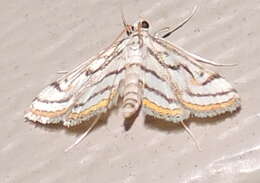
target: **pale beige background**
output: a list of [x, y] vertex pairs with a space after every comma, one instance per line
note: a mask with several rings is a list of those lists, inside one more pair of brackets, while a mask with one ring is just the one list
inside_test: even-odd
[[[259, 85], [260, 71], [260, 0], [247, 1], [241, 0], [201, 0], [197, 1], [169, 0], [120, 1], [112, 0], [11, 0], [0, 2], [0, 107], [0, 183], [55, 183], [59, 182], [68, 183], [79, 183], [83, 182], [100, 183], [106, 182], [121, 183], [145, 182], [156, 183], [178, 182], [183, 183], [223, 183], [260, 183], [260, 89]], [[211, 68], [226, 77], [239, 92], [242, 98], [242, 110], [234, 115], [221, 117], [213, 120], [189, 120], [191, 129], [201, 143], [203, 151], [199, 152], [183, 128], [164, 122], [148, 119], [145, 123], [142, 114], [138, 117], [129, 131], [125, 132], [121, 115], [115, 112], [111, 114], [107, 122], [100, 125], [78, 146], [69, 153], [62, 152], [85, 130], [84, 126], [70, 130], [60, 127], [48, 127], [24, 123], [23, 116], [24, 111], [36, 94], [49, 83], [59, 77], [56, 72], [60, 70], [68, 70], [95, 54], [110, 43], [122, 29], [119, 6], [123, 7], [127, 22], [134, 22], [140, 17], [145, 17], [151, 22], [153, 30], [172, 24], [176, 24], [189, 14], [195, 4], [200, 5], [200, 10], [190, 22], [168, 39], [192, 52], [221, 63], [238, 63], [237, 67]]]

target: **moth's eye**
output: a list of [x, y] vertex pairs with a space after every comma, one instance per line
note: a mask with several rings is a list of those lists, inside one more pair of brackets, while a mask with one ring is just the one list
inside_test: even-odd
[[141, 22], [141, 27], [147, 29], [149, 28], [149, 23], [148, 22], [144, 20], [144, 21]]
[[134, 31], [134, 26], [131, 26], [131, 30]]

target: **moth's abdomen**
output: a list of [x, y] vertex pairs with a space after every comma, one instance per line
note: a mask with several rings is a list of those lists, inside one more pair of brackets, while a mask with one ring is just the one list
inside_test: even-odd
[[138, 111], [142, 102], [142, 98], [143, 88], [141, 78], [142, 80], [141, 71], [141, 66], [143, 62], [144, 55], [139, 36], [136, 36], [132, 38], [130, 44], [129, 42], [129, 47], [127, 47], [125, 61], [126, 59], [125, 68], [126, 68], [125, 73], [125, 77], [123, 91], [123, 103], [122, 108], [123, 116], [126, 118], [130, 117]]
[[140, 79], [141, 79], [141, 65], [143, 61], [143, 54], [140, 48], [140, 46], [138, 42], [134, 42], [136, 40], [132, 40], [134, 43], [130, 46], [129, 45], [128, 51], [126, 55], [126, 65], [124, 86], [123, 93], [123, 107], [122, 105], [123, 110], [122, 111], [125, 118], [131, 117], [133, 114], [137, 112], [142, 102], [142, 83]]
[[133, 64], [135, 65], [129, 65], [129, 66], [126, 71], [125, 85], [123, 93], [123, 114], [125, 118], [131, 117], [139, 108], [141, 104], [142, 94], [142, 85], [140, 79], [139, 81], [140, 75], [140, 67], [141, 66]]

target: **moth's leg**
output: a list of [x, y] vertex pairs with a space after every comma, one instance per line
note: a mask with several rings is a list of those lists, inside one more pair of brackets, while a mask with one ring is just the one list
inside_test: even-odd
[[190, 135], [194, 142], [199, 151], [203, 151], [202, 150], [199, 143], [196, 138], [186, 124], [182, 121], [181, 122], [182, 126], [183, 126], [189, 135]]
[[180, 28], [190, 20], [196, 12], [198, 8], [198, 6], [195, 6], [190, 16], [185, 19], [179, 24], [176, 26], [177, 25], [165, 27], [159, 30], [154, 33], [154, 37], [161, 38], [165, 38], [169, 36], [174, 32]]
[[101, 114], [99, 114], [96, 119], [92, 122], [91, 126], [86, 130], [88, 131], [85, 131], [83, 135], [82, 135], [71, 145], [67, 148], [66, 147], [65, 152], [68, 152], [70, 150], [82, 141], [89, 133], [97, 123], [99, 120], [101, 116]]

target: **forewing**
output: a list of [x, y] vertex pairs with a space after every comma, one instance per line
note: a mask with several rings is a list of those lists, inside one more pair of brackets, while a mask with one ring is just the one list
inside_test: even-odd
[[169, 78], [171, 84], [171, 88], [175, 91], [177, 99], [185, 108], [190, 110], [192, 114], [198, 117], [211, 117], [228, 111], [231, 112], [237, 109], [240, 105], [240, 99], [235, 89], [222, 77], [218, 74], [202, 67], [193, 57], [177, 47], [170, 43], [162, 39], [151, 37], [149, 44], [148, 42], [150, 52], [151, 52], [156, 60], [163, 65]]
[[117, 103], [119, 95], [118, 89], [119, 83], [123, 80], [124, 76], [125, 66], [124, 68], [124, 63], [120, 58], [113, 59], [107, 68], [105, 68], [103, 72], [101, 71], [94, 76], [92, 82], [88, 86], [84, 87], [82, 91], [81, 90], [77, 99], [72, 107], [71, 111], [67, 114], [64, 120], [64, 126], [70, 126], [75, 125], [90, 118], [108, 110], [112, 106]]
[[[94, 57], [83, 63], [70, 72], [48, 86], [43, 90], [40, 93], [33, 101], [29, 108], [26, 112], [25, 116], [26, 120], [35, 121], [45, 124], [52, 123], [58, 123], [62, 121], [66, 121], [68, 114], [70, 114], [76, 102], [81, 101], [81, 96], [86, 98], [83, 94], [84, 91], [89, 92], [96, 92], [91, 86], [95, 83], [97, 79], [101, 77], [111, 65], [112, 62], [119, 59], [121, 53], [125, 45], [125, 41], [120, 41], [119, 43], [104, 51], [98, 54], [98, 56]], [[91, 93], [87, 93], [87, 95], [91, 96]]]
[[143, 107], [144, 113], [153, 116], [153, 117], [163, 119], [168, 121], [177, 122], [183, 121], [189, 117], [189, 111], [182, 107], [182, 106], [177, 99], [175, 92], [171, 88], [169, 83], [167, 79], [167, 75], [165, 73], [165, 68], [161, 64], [157, 62], [155, 57], [153, 57], [151, 53], [148, 52], [144, 62], [143, 66], [141, 67], [143, 72], [143, 86], [144, 90], [143, 97]]

